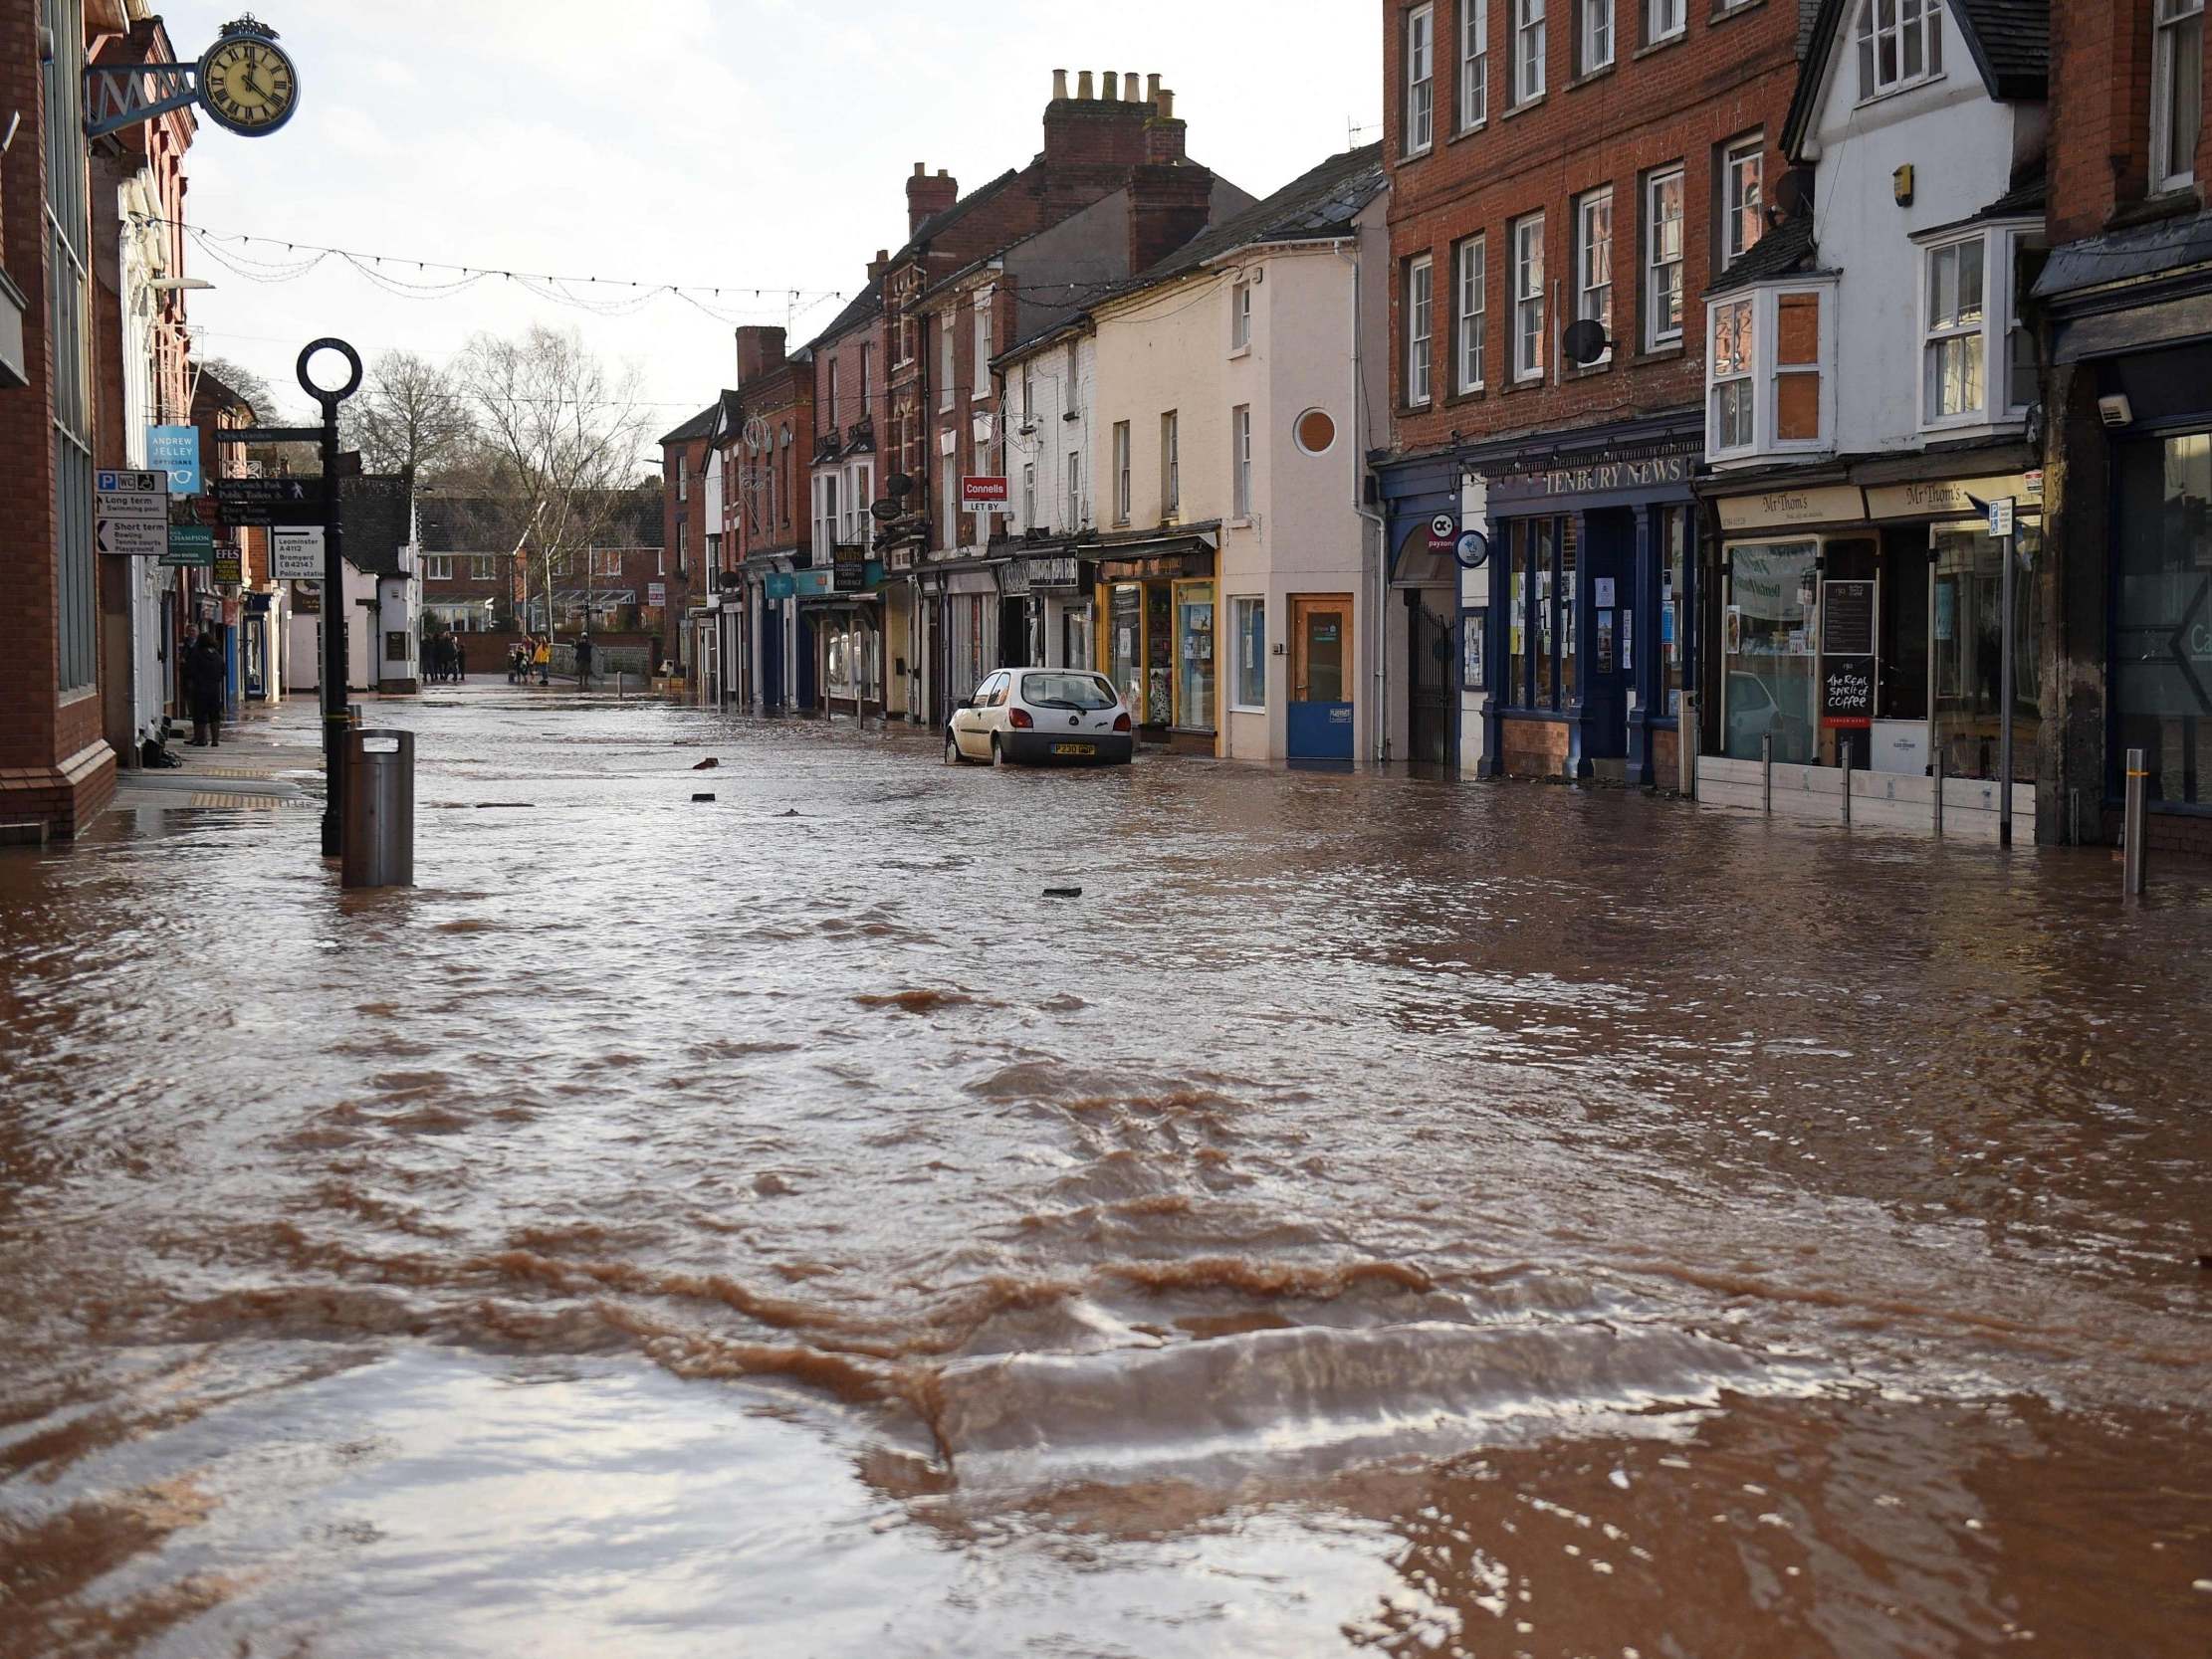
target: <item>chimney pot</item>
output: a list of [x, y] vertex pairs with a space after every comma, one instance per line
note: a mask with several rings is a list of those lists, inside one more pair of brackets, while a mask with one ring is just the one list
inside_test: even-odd
[[1078, 76], [1078, 100], [1091, 101], [1095, 98], [1093, 71], [1081, 71]]
[[1053, 71], [1053, 101], [1065, 101], [1068, 96], [1068, 72], [1063, 69]]
[[1102, 73], [1102, 99], [1108, 102], [1120, 102], [1120, 80], [1118, 72], [1108, 70]]
[[1130, 103], [1143, 103], [1144, 99], [1141, 90], [1140, 75], [1136, 72], [1128, 72], [1124, 78], [1124, 100]]
[[1164, 121], [1174, 118], [1174, 95], [1172, 90], [1162, 89], [1154, 101], [1156, 116]]
[[913, 166], [913, 177], [927, 177], [926, 163], [918, 161]]
[[1162, 75], [1156, 72], [1149, 75], [1147, 79], [1147, 101], [1156, 104], [1160, 96], [1161, 90]]
[[950, 176], [948, 170], [940, 168], [936, 176], [942, 180]]

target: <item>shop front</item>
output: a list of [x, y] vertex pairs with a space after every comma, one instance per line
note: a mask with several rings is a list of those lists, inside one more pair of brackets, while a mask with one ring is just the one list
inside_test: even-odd
[[1000, 571], [1003, 596], [1019, 605], [1020, 663], [1053, 668], [1091, 668], [1095, 649], [1094, 570], [1064, 542], [1055, 542], [1017, 552]]
[[793, 572], [791, 598], [797, 609], [800, 634], [811, 654], [810, 684], [817, 690], [808, 706], [828, 715], [883, 716], [885, 680], [883, 564], [855, 555], [828, 567], [817, 566]]
[[1130, 707], [1143, 740], [1209, 754], [1217, 750], [1219, 717], [1217, 640], [1217, 592], [1215, 546], [1210, 536], [1194, 534], [1104, 546], [1097, 561], [1092, 603], [1097, 632], [1095, 664], [1110, 677]]
[[[1765, 807], [1771, 758], [1774, 811], [1821, 821], [1850, 821], [1993, 839], [1999, 835], [2008, 725], [2015, 813], [2032, 823], [2041, 718], [2045, 607], [2034, 578], [2042, 548], [2041, 474], [2027, 471], [1943, 477], [1899, 476], [1942, 464], [1924, 459], [1825, 470], [1817, 482], [1765, 482], [1752, 490], [1725, 479], [1711, 487], [1722, 538], [1708, 567], [1708, 623], [1718, 643], [1698, 774], [1698, 796], [1710, 804]], [[2011, 536], [1991, 534], [1990, 502], [2011, 503]], [[2007, 548], [2015, 560], [2010, 631], [2005, 624]]]
[[1685, 693], [1695, 686], [1698, 525], [1690, 474], [1702, 448], [1702, 429], [1650, 421], [1578, 435], [1534, 458], [1526, 449], [1468, 458], [1486, 490], [1490, 544], [1485, 757], [1490, 775], [1600, 779], [1644, 785], [1670, 783], [1676, 774], [1678, 727]]

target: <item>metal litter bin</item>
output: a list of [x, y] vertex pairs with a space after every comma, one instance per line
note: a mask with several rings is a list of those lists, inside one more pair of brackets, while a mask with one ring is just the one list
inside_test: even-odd
[[341, 881], [343, 888], [413, 886], [414, 747], [411, 731], [365, 729], [355, 726], [345, 731]]

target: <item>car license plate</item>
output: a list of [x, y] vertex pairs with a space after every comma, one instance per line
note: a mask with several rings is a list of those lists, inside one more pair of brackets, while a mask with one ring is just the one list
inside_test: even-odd
[[1058, 755], [1091, 755], [1095, 753], [1095, 745], [1090, 743], [1063, 742], [1053, 745], [1053, 754]]

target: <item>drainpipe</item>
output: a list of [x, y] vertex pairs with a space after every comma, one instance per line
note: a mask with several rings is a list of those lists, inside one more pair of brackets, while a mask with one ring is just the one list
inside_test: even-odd
[[1364, 411], [1364, 377], [1362, 344], [1363, 279], [1357, 235], [1349, 255], [1340, 241], [1332, 251], [1350, 265], [1352, 276], [1351, 322], [1351, 434], [1354, 463], [1351, 504], [1356, 517], [1373, 527], [1376, 553], [1374, 594], [1370, 601], [1372, 694], [1371, 699], [1371, 759], [1379, 766], [1388, 760], [1387, 689], [1384, 646], [1387, 587], [1387, 518], [1365, 504], [1362, 486], [1366, 470], [1365, 446], [1361, 436], [1361, 418]]

